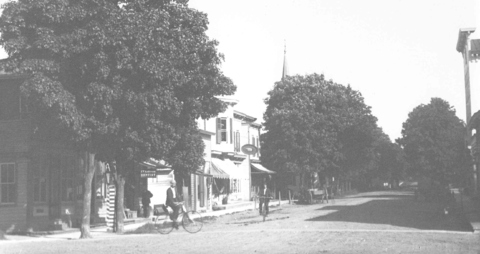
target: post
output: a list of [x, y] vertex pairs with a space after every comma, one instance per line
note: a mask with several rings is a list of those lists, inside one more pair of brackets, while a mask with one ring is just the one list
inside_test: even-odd
[[473, 183], [474, 181], [473, 189], [474, 187], [473, 191], [474, 195], [472, 196], [477, 196], [478, 192], [478, 188], [477, 175], [477, 168], [475, 163], [473, 166]]
[[281, 204], [281, 193], [279, 190], [279, 207]]
[[289, 198], [289, 204], [293, 204], [292, 203], [291, 190], [288, 190]]
[[[471, 105], [470, 82], [470, 69], [469, 65], [470, 59], [470, 42], [469, 35], [475, 32], [475, 28], [463, 28], [465, 29], [460, 29], [456, 48], [457, 52], [461, 53], [463, 57], [464, 73], [465, 90], [466, 112], [466, 122], [467, 126], [469, 126], [471, 115]], [[476, 196], [477, 192], [476, 170], [474, 164], [473, 173], [473, 195]], [[467, 128], [467, 137], [469, 141], [472, 135], [471, 131]]]
[[252, 186], [252, 182], [251, 169], [250, 158], [250, 154], [248, 154], [247, 157], [248, 172], [249, 182], [249, 200], [253, 199], [252, 198], [252, 189], [251, 191]]

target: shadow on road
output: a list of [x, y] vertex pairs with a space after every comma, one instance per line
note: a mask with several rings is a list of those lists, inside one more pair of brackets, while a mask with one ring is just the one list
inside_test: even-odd
[[373, 199], [360, 205], [340, 205], [326, 206], [316, 210], [324, 211], [329, 210], [334, 212], [307, 220], [308, 221], [314, 221], [349, 222], [375, 224], [384, 224], [402, 227], [419, 229], [424, 230], [466, 231], [472, 231], [471, 225], [459, 214], [444, 215], [443, 208], [440, 204], [415, 201], [412, 196], [392, 195], [374, 195], [363, 197]]
[[414, 195], [412, 194], [402, 194], [404, 195], [397, 194], [391, 195], [358, 195], [348, 198], [384, 198], [382, 199], [389, 198], [414, 198]]

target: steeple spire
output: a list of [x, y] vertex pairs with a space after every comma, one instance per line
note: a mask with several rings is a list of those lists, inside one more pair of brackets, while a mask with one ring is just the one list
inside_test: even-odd
[[282, 80], [287, 76], [289, 75], [288, 70], [288, 68], [286, 56], [286, 40], [284, 43], [284, 60], [283, 65]]

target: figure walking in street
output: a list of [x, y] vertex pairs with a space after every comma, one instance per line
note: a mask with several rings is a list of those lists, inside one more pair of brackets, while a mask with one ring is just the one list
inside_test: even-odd
[[264, 179], [263, 184], [260, 188], [260, 190], [258, 196], [262, 197], [259, 200], [259, 213], [262, 214], [262, 209], [266, 209], [265, 210], [267, 216], [269, 212], [269, 200], [271, 196], [271, 192], [268, 186], [267, 181], [268, 180]]
[[149, 218], [150, 216], [150, 204], [151, 200], [150, 200], [153, 196], [153, 194], [147, 189], [146, 188], [142, 195], [142, 203], [144, 212], [144, 216], [145, 218]]

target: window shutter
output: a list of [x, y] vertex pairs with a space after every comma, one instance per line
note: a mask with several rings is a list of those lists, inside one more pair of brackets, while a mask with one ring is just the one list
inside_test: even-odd
[[240, 151], [240, 134], [238, 130], [236, 133], [236, 145], [237, 151]]
[[230, 119], [230, 141], [232, 145], [233, 143], [233, 121], [231, 117]]
[[221, 120], [220, 118], [216, 118], [216, 143], [219, 144], [221, 143], [221, 132], [220, 134], [221, 128]]

